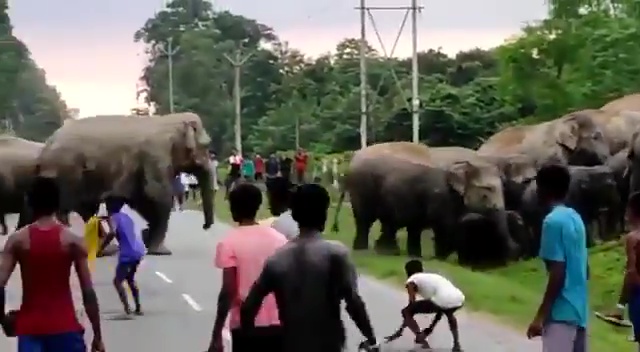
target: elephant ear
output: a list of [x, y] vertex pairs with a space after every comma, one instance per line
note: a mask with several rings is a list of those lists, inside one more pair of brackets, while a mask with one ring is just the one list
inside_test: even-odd
[[461, 195], [464, 195], [467, 189], [468, 183], [469, 178], [470, 180], [470, 174], [477, 171], [468, 161], [464, 161], [462, 162], [456, 162], [448, 169], [447, 178], [449, 184], [455, 191]]
[[578, 144], [579, 136], [579, 127], [577, 122], [573, 119], [568, 119], [560, 123], [560, 127], [557, 133], [557, 137], [556, 142], [562, 147], [571, 151], [575, 150]]

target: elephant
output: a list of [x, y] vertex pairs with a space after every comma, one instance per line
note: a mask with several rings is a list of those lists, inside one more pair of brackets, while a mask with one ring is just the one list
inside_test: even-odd
[[605, 139], [607, 141], [611, 155], [615, 155], [622, 150], [629, 147], [633, 134], [640, 126], [640, 110], [634, 111], [625, 110], [621, 111], [595, 110], [590, 110], [592, 118], [596, 123], [600, 125], [604, 133]]
[[334, 220], [333, 230], [338, 232], [338, 217], [345, 194], [349, 195], [356, 226], [356, 235], [353, 245], [353, 249], [368, 249], [370, 228], [377, 219], [381, 222], [382, 232], [376, 243], [376, 250], [399, 254], [396, 236], [397, 230], [407, 227], [407, 253], [412, 256], [421, 256], [421, 234], [424, 229], [431, 228], [434, 234], [435, 256], [440, 259], [446, 258], [457, 249], [457, 220], [468, 211], [476, 212], [492, 219], [497, 229], [497, 243], [487, 245], [495, 247], [501, 261], [505, 261], [517, 253], [517, 247], [509, 236], [506, 220], [499, 172], [495, 166], [480, 158], [473, 150], [455, 147], [430, 148], [424, 145], [407, 142], [391, 142], [372, 145], [356, 152], [351, 161], [347, 170]]
[[600, 110], [611, 112], [636, 111], [640, 111], [640, 93], [636, 93], [634, 94], [630, 94], [614, 100], [602, 106]]
[[589, 111], [577, 111], [551, 121], [529, 126], [524, 125], [508, 127], [496, 133], [487, 139], [478, 149], [478, 153], [488, 155], [524, 154], [534, 159], [537, 167], [548, 163], [560, 163], [572, 165], [592, 166], [604, 164], [610, 155], [610, 151], [602, 129], [591, 117]]
[[[55, 178], [60, 185], [64, 201], [61, 207], [61, 220], [68, 222], [68, 213], [75, 210], [86, 221], [91, 215], [92, 210], [105, 194], [110, 194], [125, 197], [129, 206], [140, 214], [149, 223], [142, 235], [150, 255], [170, 255], [171, 251], [164, 244], [171, 210], [173, 205], [171, 181], [180, 171], [195, 175], [200, 186], [205, 230], [213, 224], [213, 195], [212, 172], [208, 155], [208, 150], [211, 139], [204, 129], [200, 117], [193, 113], [179, 113], [150, 117], [117, 116], [104, 116], [81, 119], [63, 125], [48, 139], [37, 160], [36, 175]], [[27, 212], [20, 218], [28, 218]]]
[[[605, 165], [591, 167], [577, 166], [570, 166], [571, 181], [565, 204], [578, 212], [582, 218], [587, 229], [587, 244], [592, 247], [596, 242], [595, 236], [589, 225], [594, 221], [598, 221], [600, 236], [604, 238], [605, 228], [601, 221], [602, 210], [617, 209], [620, 200], [617, 194], [615, 180], [612, 170]], [[533, 241], [529, 256], [537, 255], [540, 244], [540, 237], [543, 220], [550, 210], [542, 207], [539, 203], [537, 196], [537, 185], [534, 179], [528, 186], [523, 194], [522, 207], [520, 212], [527, 226], [530, 230]]]
[[537, 169], [534, 159], [524, 154], [498, 154], [492, 155], [479, 153], [480, 156], [497, 166], [501, 173], [503, 185], [503, 191], [505, 202], [505, 208], [508, 210], [519, 210], [521, 206], [522, 194], [530, 182], [536, 177]]
[[625, 148], [617, 153], [609, 159], [605, 165], [609, 167], [613, 173], [617, 188], [617, 192], [620, 198], [619, 208], [609, 212], [607, 219], [607, 226], [611, 232], [623, 232], [625, 229], [625, 207], [630, 194], [630, 180], [629, 161], [628, 157], [629, 153], [629, 148]]
[[33, 179], [37, 159], [44, 145], [43, 143], [39, 143], [8, 135], [1, 135], [0, 140], [0, 224], [2, 228], [2, 235], [6, 235], [8, 231], [5, 219], [6, 214], [15, 213], [19, 214], [25, 206], [25, 194]]

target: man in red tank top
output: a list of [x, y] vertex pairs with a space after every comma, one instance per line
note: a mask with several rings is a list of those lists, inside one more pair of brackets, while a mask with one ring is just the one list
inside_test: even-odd
[[[85, 310], [91, 323], [94, 335], [91, 348], [91, 352], [101, 352], [105, 350], [102, 340], [98, 301], [92, 282], [87, 260], [87, 252], [83, 239], [73, 233], [66, 227], [57, 221], [55, 214], [58, 210], [60, 199], [59, 189], [55, 180], [38, 177], [34, 182], [26, 198], [33, 214], [35, 222], [20, 229], [10, 236], [5, 245], [0, 264], [0, 324], [7, 336], [18, 336], [18, 352], [87, 352], [83, 336], [85, 330], [76, 317], [70, 285], [71, 268], [73, 266], [78, 276]], [[5, 314], [5, 288], [11, 275], [18, 263], [20, 266], [23, 296], [20, 310]]]

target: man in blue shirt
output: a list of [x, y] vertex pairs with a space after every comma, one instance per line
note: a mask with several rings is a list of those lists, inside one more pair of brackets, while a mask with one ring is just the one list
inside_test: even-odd
[[546, 165], [539, 170], [536, 177], [538, 199], [541, 205], [552, 209], [545, 218], [542, 227], [539, 256], [543, 259], [548, 273], [548, 281], [542, 302], [527, 332], [529, 338], [542, 336], [544, 352], [587, 352], [586, 330], [588, 309], [588, 255], [586, 245], [586, 233], [585, 226], [579, 214], [574, 210], [564, 205], [563, 201], [568, 191], [571, 179], [569, 171], [564, 165]]

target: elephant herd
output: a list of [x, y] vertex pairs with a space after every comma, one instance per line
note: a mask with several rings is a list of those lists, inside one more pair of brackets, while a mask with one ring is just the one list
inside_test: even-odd
[[202, 194], [204, 219], [203, 229], [212, 226], [214, 215], [212, 173], [209, 158], [210, 137], [204, 129], [200, 117], [192, 113], [180, 113], [145, 118], [121, 115], [69, 120], [57, 130], [42, 144], [11, 136], [0, 136], [0, 212], [2, 216], [3, 234], [7, 233], [4, 215], [8, 213], [20, 213], [18, 228], [32, 221], [25, 203], [25, 193], [35, 176], [56, 178], [61, 190], [61, 211], [58, 215], [61, 221], [67, 223], [70, 212], [77, 212], [85, 221], [94, 214], [105, 195], [110, 194], [126, 197], [130, 207], [138, 212], [148, 223], [148, 228], [142, 233], [149, 254], [160, 255], [172, 254], [164, 243], [173, 204], [171, 181], [179, 172], [187, 172], [197, 177]]
[[548, 210], [537, 203], [535, 178], [538, 168], [549, 163], [564, 164], [569, 168], [572, 178], [566, 203], [577, 211], [588, 226], [588, 244], [614, 239], [624, 230], [624, 208], [629, 194], [640, 190], [640, 94], [632, 94], [608, 103], [601, 108], [573, 112], [554, 120], [534, 125], [506, 127], [490, 137], [476, 150], [459, 147], [435, 147], [405, 142], [392, 142], [373, 145], [355, 152], [343, 180], [342, 190], [332, 230], [339, 230], [338, 216], [346, 192], [349, 196], [356, 227], [353, 249], [368, 249], [370, 228], [378, 220], [381, 225], [381, 234], [375, 242], [375, 250], [398, 255], [397, 231], [405, 227], [407, 234], [407, 253], [411, 256], [422, 256], [422, 231], [428, 228], [432, 229], [435, 258], [444, 259], [455, 253], [460, 264], [479, 267], [504, 265], [510, 261], [537, 256], [542, 222]]

